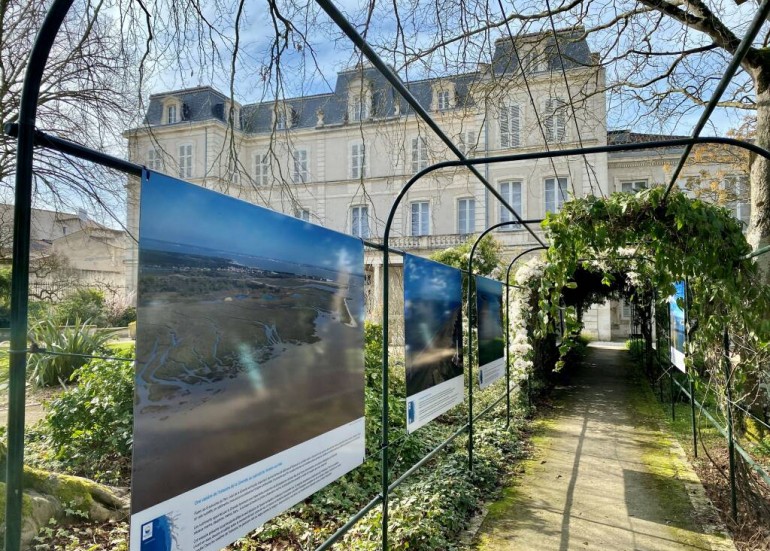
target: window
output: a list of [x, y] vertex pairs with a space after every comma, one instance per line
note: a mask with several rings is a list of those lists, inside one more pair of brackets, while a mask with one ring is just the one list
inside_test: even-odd
[[234, 184], [240, 184], [240, 173], [237, 167], [237, 162], [235, 159], [231, 159], [228, 161], [227, 180]]
[[269, 157], [267, 153], [263, 154], [259, 152], [255, 157], [255, 169], [254, 171], [256, 184], [260, 186], [268, 186], [270, 179], [270, 168]]
[[458, 137], [458, 147], [463, 154], [464, 155], [469, 157], [474, 154], [478, 145], [478, 137], [475, 131], [469, 131], [461, 133]]
[[276, 130], [286, 130], [288, 127], [288, 120], [287, 113], [282, 109], [276, 112]]
[[459, 234], [472, 234], [475, 230], [475, 199], [471, 198], [463, 198], [458, 200], [458, 218], [457, 225]]
[[425, 201], [411, 203], [411, 236], [418, 236], [429, 235], [429, 202]]
[[639, 191], [647, 188], [647, 180], [639, 180], [637, 181], [627, 181], [621, 182], [621, 191], [624, 192], [635, 193]]
[[354, 206], [351, 210], [351, 235], [365, 239], [369, 238], [368, 211], [368, 206]]
[[296, 183], [304, 183], [309, 181], [308, 164], [308, 151], [304, 149], [300, 149], [298, 150], [294, 150], [292, 154], [293, 166], [293, 181]]
[[538, 61], [537, 57], [537, 53], [535, 49], [531, 49], [525, 53], [521, 61], [522, 67], [525, 72], [532, 73], [536, 72], [538, 69], [537, 63]]
[[148, 151], [147, 162], [147, 166], [150, 170], [154, 170], [159, 171], [163, 169], [163, 163], [162, 156], [160, 151], [154, 148], [150, 148]]
[[625, 300], [621, 300], [621, 319], [626, 320], [631, 320], [633, 311], [632, 309], [632, 305]]
[[447, 90], [439, 90], [437, 93], [437, 110], [442, 111], [448, 110], [451, 108], [450, 97], [450, 92]]
[[192, 178], [192, 144], [179, 145], [179, 178]]
[[167, 124], [173, 124], [177, 122], [177, 105], [169, 105], [166, 110], [167, 114]]
[[358, 93], [351, 94], [349, 110], [349, 120], [352, 122], [359, 122], [369, 119], [371, 110], [371, 96], [368, 91], [365, 90]]
[[365, 148], [365, 144], [361, 143], [351, 144], [350, 155], [350, 177], [354, 179], [359, 179], [367, 176], [367, 162]]
[[568, 194], [568, 178], [549, 178], [545, 180], [545, 208], [546, 212], [558, 212], [561, 208]]
[[426, 138], [419, 137], [412, 139], [412, 172], [415, 173], [428, 167], [428, 147]]
[[[522, 214], [522, 181], [506, 181], [499, 183], [499, 189], [500, 193], [507, 203], [520, 215]], [[516, 219], [513, 215], [504, 205], [500, 204], [500, 222], [508, 222]], [[504, 231], [520, 230], [523, 227], [519, 224], [512, 224], [499, 228]]]
[[510, 105], [508, 106], [502, 106], [500, 112], [500, 142], [501, 148], [519, 147], [520, 143], [520, 109], [518, 105]]
[[295, 217], [302, 220], [306, 222], [310, 222], [310, 211], [307, 209], [301, 208], [297, 208], [295, 211]]
[[743, 224], [744, 228], [747, 227], [750, 221], [750, 199], [748, 178], [745, 176], [727, 176], [723, 181], [723, 185], [728, 192], [729, 201], [727, 207], [735, 218]]
[[561, 142], [565, 140], [566, 134], [566, 103], [559, 98], [550, 98], [546, 101], [545, 112], [545, 128], [546, 140], [549, 142]]

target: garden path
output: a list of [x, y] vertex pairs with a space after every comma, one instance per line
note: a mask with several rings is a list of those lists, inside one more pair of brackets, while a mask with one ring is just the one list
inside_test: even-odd
[[615, 343], [593, 343], [583, 366], [574, 372], [568, 384], [557, 391], [554, 412], [541, 420], [534, 440], [535, 456], [524, 464], [524, 473], [513, 486], [504, 490], [501, 500], [491, 505], [478, 534], [476, 547], [479, 551], [626, 550], [632, 551], [735, 550], [732, 540], [715, 528], [719, 523], [696, 475], [688, 463], [681, 447], [666, 428], [662, 410], [645, 381], [632, 366], [628, 352]]

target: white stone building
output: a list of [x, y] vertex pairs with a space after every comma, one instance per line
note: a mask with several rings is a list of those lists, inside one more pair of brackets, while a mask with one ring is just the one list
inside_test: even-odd
[[[151, 95], [144, 126], [127, 131], [130, 160], [169, 174], [343, 232], [378, 241], [395, 196], [414, 173], [437, 161], [455, 159], [451, 152], [416, 115], [375, 68], [363, 66], [338, 73], [334, 92], [247, 105], [232, 104], [227, 96], [207, 86]], [[552, 36], [534, 35], [517, 38], [518, 60], [508, 39], [497, 40], [491, 62], [467, 73], [404, 83], [467, 156], [488, 156], [597, 145], [623, 141], [660, 138], [607, 129], [603, 70], [592, 67], [593, 54], [577, 32], [559, 34], [559, 58]], [[625, 191], [664, 182], [666, 170], [678, 151], [620, 153], [479, 165], [480, 172], [524, 219], [539, 219], [571, 197]], [[460, 243], [495, 223], [514, 219], [467, 168], [437, 170], [411, 188], [396, 212], [390, 246], [423, 255]], [[593, 309], [586, 317], [587, 330], [604, 339], [627, 337], [628, 329], [621, 315], [628, 310], [608, 304]], [[529, 232], [513, 226], [494, 232], [509, 258], [537, 244]], [[381, 254], [373, 250], [366, 254], [374, 296], [379, 296]], [[129, 182], [129, 229], [134, 233], [138, 224], [138, 181]], [[136, 249], [130, 254], [127, 289], [136, 289]]]

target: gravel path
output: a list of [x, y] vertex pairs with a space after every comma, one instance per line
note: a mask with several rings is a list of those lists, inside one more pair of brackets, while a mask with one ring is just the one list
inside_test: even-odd
[[492, 505], [478, 535], [477, 550], [482, 551], [511, 550], [642, 550], [646, 551], [713, 550], [735, 550], [732, 541], [715, 528], [717, 516], [706, 499], [699, 481], [689, 465], [679, 444], [665, 431], [661, 411], [647, 385], [629, 365], [628, 353], [617, 345], [597, 343], [590, 348], [586, 365], [573, 375], [569, 385], [558, 392], [555, 412], [541, 423], [542, 431], [534, 441], [536, 457], [524, 464], [524, 473], [514, 486], [505, 490], [500, 501]]

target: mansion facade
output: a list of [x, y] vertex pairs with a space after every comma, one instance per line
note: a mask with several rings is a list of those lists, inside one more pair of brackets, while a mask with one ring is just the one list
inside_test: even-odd
[[[338, 73], [333, 92], [241, 105], [208, 85], [151, 95], [143, 126], [127, 131], [130, 161], [314, 223], [375, 242], [381, 241], [387, 216], [399, 191], [415, 173], [434, 163], [456, 158], [375, 68], [362, 65]], [[510, 39], [497, 40], [491, 60], [465, 73], [403, 83], [467, 157], [481, 157], [666, 138], [624, 131], [608, 131], [603, 69], [595, 67], [595, 57], [580, 34], [572, 31], [558, 34], [558, 47], [552, 35], [530, 35], [516, 38], [515, 48]], [[667, 182], [667, 173], [682, 151], [665, 149], [476, 165], [485, 178], [524, 219], [540, 219], [573, 197], [631, 191]], [[389, 246], [422, 256], [459, 244], [493, 224], [514, 218], [466, 167], [435, 170], [411, 187], [396, 211]], [[627, 338], [629, 308], [609, 303], [594, 308], [585, 316], [586, 330], [601, 339]], [[538, 243], [520, 226], [512, 225], [493, 232], [508, 259]], [[366, 254], [374, 314], [381, 287], [381, 252], [371, 249]], [[128, 226], [135, 236], [138, 228], [138, 180], [129, 181]], [[128, 256], [128, 290], [136, 289], [137, 247]], [[748, 221], [747, 203], [735, 203], [736, 215]], [[698, 176], [703, 167], [687, 168], [681, 178]], [[392, 261], [400, 265], [400, 257], [391, 254]]]

